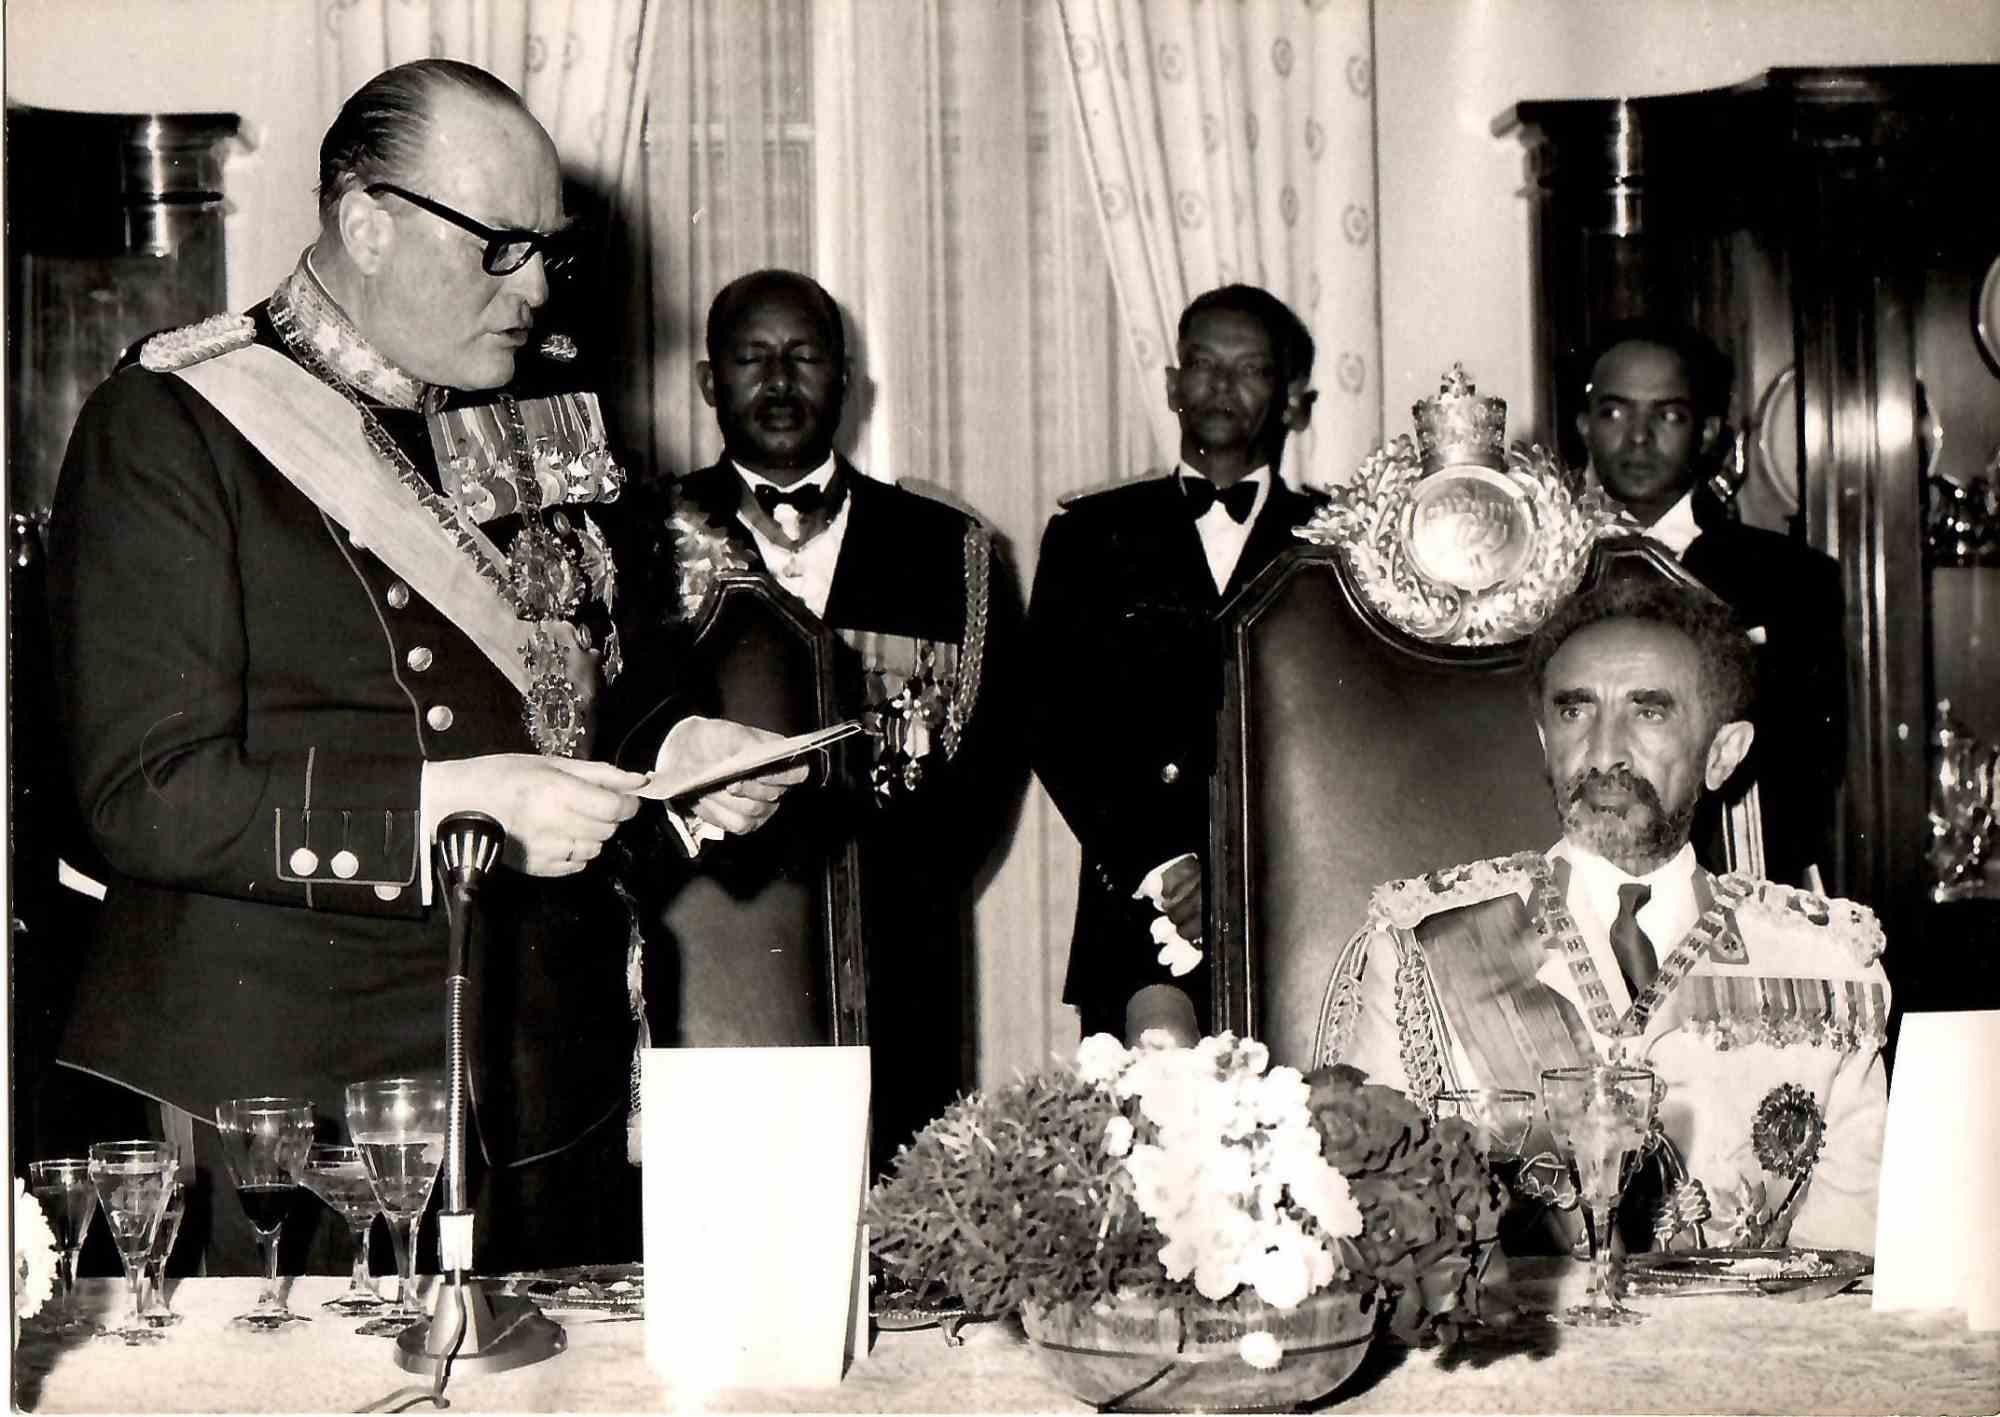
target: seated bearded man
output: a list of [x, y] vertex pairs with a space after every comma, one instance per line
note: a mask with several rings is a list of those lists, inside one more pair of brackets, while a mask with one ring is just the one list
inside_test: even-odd
[[1692, 588], [1629, 577], [1604, 581], [1561, 607], [1536, 636], [1530, 656], [1540, 729], [1564, 837], [1548, 851], [1486, 861], [1378, 888], [1366, 923], [1343, 950], [1330, 983], [1319, 1051], [1428, 1102], [1442, 1090], [1485, 1087], [1537, 1090], [1542, 1069], [1611, 1059], [1648, 1067], [1666, 1086], [1658, 1124], [1692, 1180], [1652, 1192], [1635, 1183], [1620, 1221], [1626, 1243], [1793, 1244], [1872, 1250], [1886, 1084], [1880, 1052], [1889, 1001], [1879, 926], [1867, 908], [1736, 875], [1714, 877], [1697, 867], [1688, 837], [1700, 795], [1725, 783], [1751, 743], [1752, 651], [1722, 605]]

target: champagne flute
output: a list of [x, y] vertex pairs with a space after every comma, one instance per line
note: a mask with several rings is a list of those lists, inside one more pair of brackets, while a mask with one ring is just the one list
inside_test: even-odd
[[391, 1307], [356, 1330], [363, 1335], [393, 1336], [426, 1317], [415, 1301], [414, 1262], [418, 1227], [444, 1156], [448, 1090], [441, 1074], [368, 1080], [351, 1084], [346, 1089], [347, 1124], [391, 1231], [399, 1273], [397, 1299]]
[[56, 1311], [46, 1319], [37, 1319], [37, 1327], [58, 1334], [85, 1332], [95, 1335], [103, 1332], [102, 1325], [75, 1310], [75, 1264], [98, 1201], [86, 1158], [56, 1158], [29, 1163], [29, 1186], [47, 1215], [58, 1246]]
[[216, 1119], [226, 1166], [257, 1239], [265, 1266], [265, 1285], [254, 1308], [233, 1318], [232, 1325], [260, 1332], [275, 1331], [290, 1323], [309, 1321], [307, 1316], [290, 1311], [278, 1285], [279, 1237], [285, 1216], [298, 1191], [298, 1174], [313, 1136], [314, 1104], [298, 1098], [256, 1097], [228, 1100], [217, 1105]]
[[189, 1189], [191, 1168], [182, 1166], [172, 1180], [164, 1210], [144, 1266], [144, 1282], [146, 1297], [142, 1312], [144, 1322], [156, 1328], [170, 1327], [181, 1322], [181, 1316], [173, 1311], [165, 1296], [166, 1269], [183, 1219]]
[[143, 1318], [143, 1270], [171, 1189], [179, 1160], [170, 1144], [156, 1141], [126, 1140], [95, 1143], [89, 1149], [88, 1171], [120, 1255], [132, 1295], [133, 1310], [130, 1322], [114, 1333], [130, 1346], [153, 1342], [163, 1336]]
[[373, 1185], [356, 1146], [318, 1143], [311, 1146], [299, 1178], [302, 1184], [340, 1215], [349, 1227], [354, 1250], [349, 1286], [345, 1292], [324, 1302], [322, 1308], [347, 1316], [375, 1315], [387, 1305], [370, 1284], [368, 1266], [368, 1235], [379, 1208]]
[[1575, 1168], [1580, 1199], [1591, 1221], [1591, 1278], [1585, 1301], [1553, 1317], [1556, 1322], [1571, 1326], [1604, 1327], [1638, 1323], [1643, 1316], [1619, 1303], [1610, 1222], [1622, 1190], [1627, 1164], [1639, 1152], [1652, 1128], [1660, 1094], [1654, 1074], [1648, 1069], [1620, 1064], [1547, 1069], [1541, 1073], [1543, 1103], [1555, 1141]]

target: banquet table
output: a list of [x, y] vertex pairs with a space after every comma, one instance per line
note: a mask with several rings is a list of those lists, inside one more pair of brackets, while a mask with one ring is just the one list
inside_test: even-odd
[[[1963, 1313], [1874, 1313], [1864, 1292], [1799, 1303], [1761, 1297], [1683, 1295], [1633, 1299], [1647, 1320], [1631, 1328], [1589, 1331], [1558, 1328], [1532, 1316], [1567, 1298], [1578, 1277], [1546, 1269], [1527, 1273], [1509, 1291], [1525, 1317], [1454, 1349], [1408, 1349], [1379, 1340], [1364, 1367], [1327, 1405], [1340, 1412], [1989, 1413], [2000, 1411], [2000, 1333], [1969, 1333]], [[251, 1305], [259, 1284], [255, 1279], [180, 1280], [170, 1299], [184, 1320], [153, 1346], [129, 1347], [113, 1338], [54, 1340], [24, 1331], [15, 1354], [14, 1399], [21, 1408], [45, 1412], [355, 1411], [419, 1392], [419, 1378], [394, 1365], [390, 1340], [358, 1336], [353, 1321], [322, 1312], [318, 1304], [344, 1287], [341, 1278], [311, 1276], [292, 1281], [290, 1304], [315, 1319], [269, 1335], [231, 1330], [227, 1318]], [[567, 1350], [549, 1361], [499, 1374], [454, 1373], [445, 1392], [453, 1411], [1071, 1411], [1085, 1408], [1046, 1377], [1013, 1323], [969, 1324], [960, 1347], [948, 1346], [937, 1329], [879, 1333], [837, 1386], [794, 1390], [736, 1389], [700, 1397], [677, 1392], [650, 1371], [644, 1355], [644, 1323], [597, 1312], [553, 1310], [567, 1330]], [[115, 1325], [127, 1301], [122, 1283], [97, 1279], [81, 1285], [80, 1305]]]

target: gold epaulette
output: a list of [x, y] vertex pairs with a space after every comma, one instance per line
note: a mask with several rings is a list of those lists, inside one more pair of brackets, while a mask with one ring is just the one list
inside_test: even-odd
[[1369, 919], [1371, 924], [1410, 929], [1435, 913], [1489, 900], [1517, 890], [1550, 869], [1547, 858], [1533, 851], [1477, 861], [1379, 885], [1370, 896]]
[[901, 489], [928, 500], [950, 508], [989, 532], [993, 529], [991, 524], [981, 512], [951, 490], [926, 480], [905, 477], [898, 480], [896, 484]]
[[1804, 889], [1734, 874], [1723, 879], [1745, 892], [1734, 913], [1746, 924], [1762, 923], [1793, 929], [1810, 925], [1826, 932], [1825, 941], [1844, 945], [1857, 965], [1866, 966], [1880, 960], [1886, 946], [1886, 937], [1872, 908], [1856, 901], [1819, 895]]
[[255, 329], [253, 320], [247, 315], [223, 313], [210, 316], [195, 323], [156, 334], [146, 340], [140, 350], [138, 361], [144, 368], [157, 372], [172, 372], [254, 343]]
[[1136, 477], [1116, 479], [1077, 490], [1060, 497], [1058, 503], [1059, 509], [1066, 509], [1085, 499], [1104, 493], [1145, 483], [1167, 480], [1175, 475], [1174, 469], [1156, 471]]

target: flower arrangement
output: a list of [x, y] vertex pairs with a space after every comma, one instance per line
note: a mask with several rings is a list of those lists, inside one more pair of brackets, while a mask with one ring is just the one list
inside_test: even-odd
[[[1240, 1297], [1288, 1311], [1321, 1291], [1345, 1291], [1386, 1307], [1400, 1336], [1426, 1340], [1476, 1317], [1478, 1248], [1495, 1234], [1503, 1196], [1464, 1122], [1434, 1120], [1394, 1089], [1369, 1084], [1352, 1068], [1271, 1068], [1265, 1046], [1224, 1033], [1187, 1050], [1150, 1031], [1130, 1050], [1108, 1034], [1084, 1039], [1073, 1068], [1033, 1076], [962, 1099], [917, 1136], [867, 1202], [872, 1251], [893, 1285], [994, 1317], [1024, 1307], [1132, 1299], [1179, 1307]], [[1252, 1332], [1241, 1355], [1256, 1366], [1272, 1366], [1282, 1357], [1272, 1334]]]
[[16, 1178], [13, 1186], [12, 1211], [14, 1218], [13, 1316], [14, 1331], [17, 1336], [20, 1322], [37, 1314], [54, 1293], [58, 1252], [56, 1238], [39, 1203], [32, 1195], [24, 1179]]

